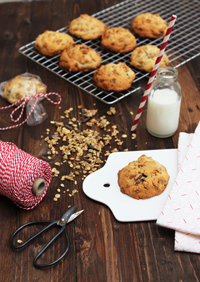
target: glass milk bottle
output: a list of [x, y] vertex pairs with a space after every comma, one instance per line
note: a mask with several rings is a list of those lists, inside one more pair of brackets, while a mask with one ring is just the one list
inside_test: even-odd
[[172, 136], [176, 131], [178, 127], [179, 118], [181, 101], [181, 89], [179, 84], [177, 81], [178, 74], [177, 70], [171, 67], [160, 67], [157, 72], [156, 79], [153, 84], [150, 93], [148, 97], [147, 114], [147, 120], [146, 125], [148, 132], [152, 135], [156, 137], [162, 138], [166, 138]]

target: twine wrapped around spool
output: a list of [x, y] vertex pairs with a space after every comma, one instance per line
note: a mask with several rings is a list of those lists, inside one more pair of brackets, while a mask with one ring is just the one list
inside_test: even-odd
[[16, 145], [9, 143], [0, 141], [0, 194], [5, 196], [12, 200], [15, 204], [21, 208], [29, 210], [33, 208], [40, 203], [43, 198], [46, 194], [48, 188], [52, 178], [52, 174], [50, 165], [46, 162], [30, 155], [22, 150], [20, 150]]

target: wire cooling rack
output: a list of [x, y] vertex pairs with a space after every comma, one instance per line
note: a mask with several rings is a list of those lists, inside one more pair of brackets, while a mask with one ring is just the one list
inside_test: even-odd
[[[200, 3], [194, 0], [162, 0], [127, 0], [94, 14], [93, 16], [105, 23], [109, 27], [120, 26], [131, 30], [131, 25], [133, 18], [137, 15], [145, 12], [156, 13], [169, 23], [172, 15], [173, 14], [177, 15], [176, 23], [171, 35], [165, 51], [167, 54], [170, 61], [170, 66], [176, 68], [200, 55], [200, 24], [199, 26], [200, 15], [199, 11]], [[124, 54], [114, 53], [108, 50], [103, 50], [101, 47], [101, 43], [100, 39], [96, 40], [91, 40], [85, 41], [72, 36], [76, 44], [85, 44], [97, 51], [96, 52], [101, 54], [102, 60], [102, 64], [124, 62], [135, 72], [136, 78], [128, 90], [120, 92], [107, 92], [95, 86], [93, 79], [94, 70], [86, 73], [72, 73], [59, 67], [59, 61], [60, 55], [51, 58], [39, 54], [34, 47], [35, 41], [32, 42], [20, 48], [19, 52], [47, 69], [83, 90], [99, 99], [105, 103], [112, 104], [131, 94], [139, 92], [140, 87], [139, 81], [145, 77], [149, 76], [149, 73], [139, 71], [130, 65], [130, 57], [132, 52]], [[160, 48], [163, 39], [143, 39], [136, 36], [138, 46], [149, 44], [157, 45]], [[57, 30], [60, 32], [68, 33], [68, 28], [67, 26]]]

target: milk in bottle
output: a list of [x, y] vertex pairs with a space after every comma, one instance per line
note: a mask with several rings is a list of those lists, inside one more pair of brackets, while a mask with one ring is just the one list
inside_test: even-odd
[[169, 67], [163, 67], [158, 69], [156, 79], [152, 86], [152, 88], [148, 98], [146, 127], [150, 134], [157, 137], [164, 138], [172, 136], [176, 131], [178, 127], [179, 117], [180, 113], [181, 97], [181, 91], [180, 86], [177, 81], [178, 73], [176, 69]]

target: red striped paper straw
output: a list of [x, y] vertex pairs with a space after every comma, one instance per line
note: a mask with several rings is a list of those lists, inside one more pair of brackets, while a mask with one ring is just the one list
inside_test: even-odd
[[141, 115], [150, 91], [154, 78], [156, 74], [161, 60], [166, 47], [171, 33], [175, 23], [177, 17], [176, 15], [172, 15], [168, 28], [162, 43], [159, 53], [157, 58], [153, 69], [146, 87], [142, 100], [140, 104], [131, 129], [131, 131], [135, 131]]

